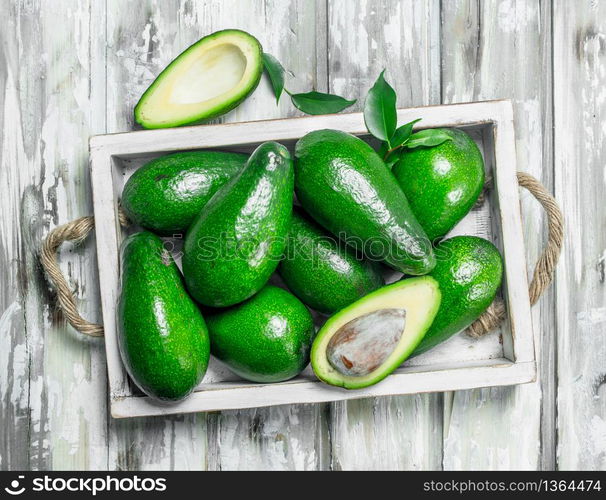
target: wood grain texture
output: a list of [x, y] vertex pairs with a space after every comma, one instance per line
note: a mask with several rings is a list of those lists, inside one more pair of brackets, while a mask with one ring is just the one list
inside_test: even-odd
[[[572, 9], [567, 1], [512, 0], [494, 1], [247, 0], [209, 1], [114, 0], [58, 1], [0, 0], [0, 185], [5, 186], [0, 207], [0, 469], [206, 469], [519, 468], [606, 469], [606, 422], [604, 358], [606, 354], [605, 235], [603, 218], [606, 102], [606, 9], [604, 0], [580, 0]], [[313, 87], [360, 98], [384, 66], [404, 105], [509, 97], [515, 98], [519, 166], [553, 188], [566, 213], [566, 248], [555, 286], [532, 311], [541, 365], [541, 384], [516, 388], [498, 388], [324, 405], [308, 405], [117, 422], [107, 416], [105, 359], [100, 341], [85, 341], [64, 324], [36, 262], [39, 238], [51, 227], [91, 212], [86, 143], [90, 134], [131, 130], [133, 105], [159, 70], [184, 48], [207, 32], [224, 27], [249, 28], [292, 72], [286, 85], [296, 91]], [[87, 319], [100, 320], [94, 245], [91, 240], [81, 248], [65, 248], [60, 260]], [[230, 121], [296, 114], [286, 98], [276, 107], [264, 82], [254, 96], [224, 119]], [[531, 199], [523, 197], [528, 261], [531, 266], [544, 240], [542, 213]]]
[[567, 2], [557, 1], [555, 5], [554, 22], [554, 138], [556, 193], [566, 215], [566, 243], [557, 283], [557, 310], [558, 436], [558, 466], [562, 469], [606, 470], [606, 324], [606, 292], [605, 288], [606, 238], [603, 201], [606, 197], [604, 170], [606, 162], [606, 37], [606, 3], [591, 1], [576, 2], [574, 10], [567, 8]]
[[[107, 467], [106, 424], [106, 398], [100, 391], [107, 391], [102, 341], [81, 341], [57, 312], [37, 260], [38, 244], [49, 227], [91, 211], [86, 145], [81, 138], [98, 131], [96, 116], [105, 109], [103, 97], [91, 93], [91, 61], [99, 57], [90, 43], [91, 4], [63, 1], [54, 3], [10, 2], [2, 8], [8, 23], [2, 31], [4, 63], [1, 70], [3, 103], [2, 167], [0, 177], [9, 190], [3, 198], [2, 235], [3, 280], [3, 304], [1, 336], [8, 357], [2, 360], [2, 407], [9, 425], [1, 424], [7, 441], [0, 449], [1, 468], [64, 469], [80, 468], [103, 469]], [[87, 245], [81, 248], [67, 248], [61, 253], [62, 268], [76, 291], [76, 296], [83, 313], [93, 321], [98, 320], [98, 294], [94, 251]]]
[[[139, 97], [164, 66], [183, 50], [204, 35], [224, 28], [241, 28], [258, 36], [265, 50], [276, 56], [288, 69], [287, 88], [294, 91], [310, 90], [317, 82], [316, 54], [325, 37], [321, 22], [316, 22], [316, 16], [322, 17], [323, 2], [295, 1], [182, 1], [176, 10], [173, 3], [148, 1], [139, 3], [139, 8], [125, 11], [123, 2], [110, 1], [108, 5], [108, 35], [111, 49], [108, 53], [108, 131], [127, 130], [133, 126], [132, 110]], [[318, 468], [325, 462], [320, 451], [326, 447], [307, 436], [322, 436], [322, 413], [322, 408], [293, 406], [268, 410], [226, 412], [218, 416], [179, 417], [179, 425], [175, 428], [175, 419], [160, 420], [152, 424], [144, 420], [134, 423], [110, 423], [117, 435], [112, 435], [112, 457], [116, 457], [119, 466], [131, 469], [140, 467], [185, 469], [194, 468], [227, 469], [246, 468]], [[264, 78], [257, 91], [238, 108], [221, 119], [226, 122], [251, 120], [297, 114], [287, 98], [283, 98], [277, 107], [268, 83]], [[181, 452], [175, 457], [175, 444], [188, 435], [199, 435], [198, 446], [190, 447], [190, 453]], [[148, 438], [150, 434], [164, 436], [163, 447]], [[211, 440], [202, 438], [207, 432]]]
[[[188, 13], [185, 5], [158, 1], [138, 0], [126, 6], [124, 2], [117, 0], [106, 0], [106, 37], [107, 41], [106, 64], [107, 77], [105, 87], [107, 133], [133, 129], [133, 109], [140, 96], [159, 72], [177, 55], [199, 37], [197, 33], [192, 33], [184, 26]], [[108, 447], [110, 468], [120, 470], [200, 470], [206, 468], [206, 416], [201, 414], [158, 419], [136, 419], [124, 422], [108, 419], [109, 435]]]
[[29, 409], [30, 371], [30, 351], [25, 330], [24, 299], [25, 269], [24, 251], [20, 228], [21, 194], [27, 179], [23, 179], [15, 165], [20, 164], [25, 165], [26, 154], [23, 143], [22, 130], [20, 126], [21, 115], [18, 85], [18, 42], [20, 30], [17, 21], [20, 10], [9, 0], [3, 0], [0, 8], [5, 14], [0, 21], [0, 45], [4, 50], [0, 52], [0, 116], [2, 120], [2, 133], [0, 137], [0, 180], [3, 186], [11, 186], [3, 198], [2, 209], [4, 215], [0, 220], [0, 268], [2, 275], [0, 282], [0, 342], [2, 346], [0, 353], [0, 423], [0, 469], [27, 469], [30, 464], [29, 429], [31, 424]]
[[287, 382], [264, 386], [240, 380], [227, 370], [217, 370], [216, 364], [211, 363], [203, 384], [187, 399], [175, 405], [157, 406], [147, 397], [133, 394], [117, 348], [115, 319], [116, 295], [119, 287], [118, 242], [125, 236], [119, 226], [117, 208], [124, 178], [148, 159], [150, 153], [212, 147], [222, 149], [247, 147], [248, 152], [267, 140], [278, 140], [292, 146], [295, 140], [313, 130], [332, 128], [359, 135], [366, 133], [362, 112], [185, 127], [174, 129], [139, 131], [95, 136], [91, 140], [91, 171], [97, 246], [112, 416], [118, 418], [169, 415], [303, 403], [315, 403], [392, 395], [416, 394], [441, 390], [458, 390], [529, 382], [535, 379], [534, 351], [526, 274], [516, 270], [525, 260], [516, 173], [513, 114], [512, 102], [505, 100], [494, 101], [399, 109], [398, 121], [405, 123], [421, 116], [425, 127], [464, 127], [479, 140], [487, 159], [487, 167], [494, 180], [494, 188], [480, 209], [473, 210], [457, 228], [458, 234], [474, 234], [494, 239], [501, 246], [506, 270], [502, 295], [506, 301], [509, 320], [500, 330], [476, 342], [463, 334], [422, 356], [409, 361], [379, 385], [355, 391], [338, 391], [318, 381], [308, 368], [302, 376]]
[[[325, 468], [326, 435], [322, 405], [294, 405], [277, 408], [224, 412], [210, 421], [213, 427], [210, 431], [212, 447], [209, 454], [209, 468], [223, 470], [246, 469], [280, 470], [287, 469], [312, 469]], [[305, 91], [317, 86], [318, 73], [322, 74], [324, 61], [317, 67], [316, 54], [325, 41], [322, 21], [324, 1], [283, 1], [277, 0], [262, 2], [233, 0], [228, 2], [222, 1], [212, 4], [197, 2], [193, 10], [199, 19], [205, 14], [212, 13], [210, 20], [205, 23], [204, 30], [209, 32], [228, 27], [240, 28], [257, 35], [265, 50], [279, 59], [287, 69], [286, 86], [291, 91]], [[284, 94], [278, 106], [273, 105], [275, 101], [268, 81], [264, 78], [256, 92], [242, 105], [221, 120], [231, 122], [300, 115]]]
[[[217, 425], [215, 453], [211, 455], [213, 468], [224, 470], [283, 470], [294, 469], [301, 470], [326, 468], [328, 447], [327, 442], [326, 422], [323, 405], [293, 405], [275, 408], [224, 412], [215, 421]], [[239, 27], [257, 34], [265, 50], [279, 59], [287, 69], [286, 88], [298, 92], [310, 90], [318, 87], [318, 78], [325, 70], [325, 57], [317, 61], [316, 56], [325, 44], [326, 35], [322, 21], [325, 7], [323, 1], [277, 1], [265, 2], [263, 11], [253, 17], [249, 16], [250, 8], [242, 11], [240, 2], [223, 6], [221, 23], [232, 23], [234, 9], [239, 13]], [[259, 88], [247, 103], [248, 107], [238, 108], [234, 117], [227, 115], [227, 121], [235, 121], [300, 115], [284, 94], [277, 108], [273, 105], [270, 86], [264, 78]], [[250, 5], [259, 4], [251, 1]]]
[[[356, 109], [361, 110], [366, 93], [380, 72], [387, 67], [386, 77], [398, 93], [398, 106], [426, 105], [439, 103], [439, 2], [393, 1], [385, 2], [336, 0], [328, 2], [328, 75], [330, 91], [350, 98], [357, 98]], [[330, 404], [330, 426], [332, 449], [332, 468], [337, 469], [440, 469], [442, 465], [442, 396], [438, 394], [371, 399]]]
[[[442, 3], [442, 93], [444, 102], [459, 102], [508, 97], [512, 98], [515, 107], [518, 169], [533, 174], [548, 187], [552, 184], [550, 147], [551, 99], [551, 73], [544, 68], [549, 67], [551, 44], [550, 20], [551, 13], [548, 5], [524, 0], [464, 1]], [[457, 392], [450, 395], [448, 421], [444, 431], [444, 468], [451, 469], [532, 469], [553, 467], [553, 427], [547, 429], [544, 436], [545, 446], [541, 450], [541, 421], [550, 426], [554, 418], [553, 408], [549, 402], [542, 409], [541, 382], [517, 387], [493, 388]], [[533, 319], [537, 349], [541, 354], [542, 385], [549, 397], [553, 399], [553, 297], [549, 291], [538, 306], [533, 309]], [[528, 194], [521, 193], [528, 265], [531, 272], [545, 240], [545, 221], [540, 208]]]

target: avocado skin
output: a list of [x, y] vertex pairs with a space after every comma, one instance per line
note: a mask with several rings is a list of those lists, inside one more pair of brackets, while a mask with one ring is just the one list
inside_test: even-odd
[[268, 284], [253, 297], [242, 303], [208, 317], [208, 325], [210, 336], [212, 354], [225, 363], [234, 373], [250, 381], [268, 383], [283, 381], [295, 377], [307, 366], [314, 333], [313, 319], [307, 308], [295, 297], [285, 290]]
[[429, 240], [410, 209], [409, 204], [393, 175], [373, 149], [362, 140], [352, 135], [337, 130], [320, 130], [309, 133], [298, 141], [295, 150], [295, 185], [298, 199], [307, 212], [321, 225], [373, 260], [381, 259], [395, 269], [409, 275], [422, 275], [431, 271], [436, 263]]
[[159, 234], [166, 235], [185, 231], [206, 204], [219, 188], [236, 175], [246, 162], [249, 156], [243, 154], [211, 151], [192, 151], [172, 154], [152, 160], [137, 170], [126, 182], [122, 195], [122, 207], [130, 221]]
[[457, 236], [440, 242], [435, 248], [437, 263], [431, 275], [439, 284], [442, 295], [442, 301], [434, 321], [413, 354], [415, 356], [431, 349], [466, 328], [482, 314], [493, 301], [501, 284], [503, 269], [502, 258], [498, 250], [490, 241], [474, 236]]
[[420, 147], [412, 149], [404, 149], [400, 160], [392, 170], [399, 184], [410, 203], [410, 207], [431, 241], [441, 238], [463, 219], [476, 202], [482, 190], [485, 178], [484, 165], [482, 155], [476, 144], [467, 133], [457, 129], [439, 129], [453, 138], [433, 147]]
[[369, 293], [385, 285], [378, 264], [360, 258], [348, 247], [341, 243], [305, 216], [295, 211], [289, 233], [287, 251], [277, 270], [290, 291], [309, 307], [325, 314], [331, 314], [343, 308]]
[[139, 388], [148, 395], [163, 401], [177, 401], [187, 396], [202, 379], [208, 366], [210, 345], [206, 324], [200, 312], [185, 290], [178, 268], [164, 247], [161, 239], [148, 231], [132, 234], [122, 245], [122, 283], [118, 305], [119, 345], [122, 358], [129, 374]]
[[195, 220], [186, 235], [183, 256], [183, 270], [188, 290], [195, 299], [206, 306], [225, 307], [241, 302], [252, 296], [265, 285], [276, 268], [283, 254], [292, 213], [294, 173], [290, 155], [285, 147], [275, 142], [266, 142], [255, 150], [242, 170], [217, 192]]
[[[134, 109], [134, 116], [136, 123], [147, 129], [169, 128], [187, 125], [193, 125], [207, 121], [227, 113], [238, 106], [251, 94], [255, 91], [260, 81], [264, 69], [262, 60], [263, 48], [257, 39], [250, 34], [244, 31], [236, 29], [227, 29], [218, 31], [206, 36], [194, 43], [173, 60], [158, 76], [141, 97]], [[240, 36], [248, 38], [255, 48], [255, 58], [257, 62], [256, 70], [249, 86], [244, 88], [240, 93], [231, 100], [215, 106], [212, 110], [204, 112], [197, 116], [169, 122], [156, 123], [147, 120], [143, 114], [142, 109], [148, 96], [152, 93], [156, 86], [160, 84], [175, 68], [179, 63], [180, 59], [186, 54], [197, 49], [202, 44], [213, 40], [227, 34], [236, 34]]]

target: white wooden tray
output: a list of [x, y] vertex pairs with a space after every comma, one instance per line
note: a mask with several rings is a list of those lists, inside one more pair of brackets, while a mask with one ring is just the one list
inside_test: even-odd
[[362, 114], [358, 113], [132, 132], [92, 137], [90, 141], [91, 170], [102, 304], [112, 415], [117, 418], [267, 406], [295, 403], [312, 403], [379, 396], [454, 390], [525, 383], [535, 380], [536, 368], [516, 170], [516, 157], [512, 106], [508, 100], [403, 109], [398, 110], [398, 124], [421, 118], [417, 128], [450, 127], [463, 128], [472, 135], [483, 152], [487, 173], [494, 177], [495, 185], [481, 206], [475, 208], [451, 233], [483, 236], [494, 242], [504, 255], [505, 271], [502, 294], [507, 307], [507, 319], [501, 329], [475, 341], [461, 334], [422, 356], [411, 359], [381, 383], [365, 389], [350, 391], [325, 385], [317, 380], [310, 369], [291, 381], [266, 385], [247, 382], [234, 375], [213, 358], [203, 382], [186, 401], [171, 405], [161, 405], [140, 393], [129, 380], [120, 358], [116, 334], [116, 306], [120, 274], [119, 247], [127, 232], [119, 226], [117, 208], [124, 183], [134, 170], [150, 159], [170, 152], [206, 148], [251, 152], [260, 142], [276, 140], [292, 148], [298, 138], [313, 130], [333, 127], [368, 139]]

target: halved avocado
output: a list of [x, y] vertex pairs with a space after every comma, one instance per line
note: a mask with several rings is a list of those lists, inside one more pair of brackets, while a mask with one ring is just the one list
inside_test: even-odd
[[172, 127], [195, 123], [213, 118], [228, 112], [240, 104], [258, 86], [263, 70], [262, 47], [256, 38], [241, 30], [230, 29], [216, 32], [201, 39], [183, 52], [167, 66], [146, 91], [137, 104], [134, 112], [136, 122], [148, 129]]
[[332, 316], [319, 331], [312, 345], [311, 358], [312, 367], [317, 377], [328, 384], [349, 389], [358, 389], [378, 383], [402, 364], [420, 342], [431, 325], [441, 303], [441, 295], [438, 282], [429, 276], [409, 278], [381, 288], [371, 293]]

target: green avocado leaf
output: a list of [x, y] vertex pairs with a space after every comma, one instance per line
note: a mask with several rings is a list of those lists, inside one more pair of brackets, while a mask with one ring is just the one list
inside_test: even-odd
[[386, 141], [382, 142], [378, 152], [384, 160], [386, 164], [390, 169], [400, 158], [402, 149], [400, 148], [407, 146], [408, 141], [411, 136], [414, 124], [422, 120], [419, 118], [405, 124], [398, 128], [395, 132], [391, 140], [391, 149]]
[[424, 147], [431, 147], [439, 145], [448, 140], [452, 140], [451, 136], [439, 129], [425, 129], [427, 130], [422, 130], [411, 135], [405, 146], [410, 149], [423, 146]]
[[378, 139], [387, 142], [388, 149], [392, 149], [392, 138], [396, 130], [397, 124], [396, 101], [396, 94], [394, 90], [384, 78], [385, 69], [383, 70], [372, 87], [369, 91], [364, 106], [364, 120], [369, 133]]
[[291, 94], [291, 99], [295, 107], [307, 114], [314, 115], [338, 113], [354, 104], [357, 100], [348, 100], [340, 96], [331, 94], [312, 91], [307, 93]]
[[269, 78], [276, 98], [276, 103], [278, 103], [284, 88], [284, 76], [285, 70], [278, 60], [270, 54], [264, 52], [262, 56], [265, 71]]
[[392, 147], [393, 148], [403, 145], [408, 141], [412, 134], [413, 126], [418, 122], [422, 120], [419, 118], [405, 124], [398, 128], [395, 132], [391, 141]]

